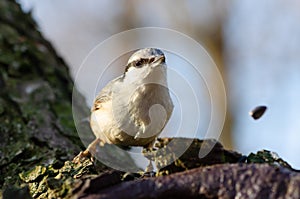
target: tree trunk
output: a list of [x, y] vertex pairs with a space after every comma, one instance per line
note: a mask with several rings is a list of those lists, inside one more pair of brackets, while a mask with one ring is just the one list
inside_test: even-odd
[[[43, 38], [31, 17], [30, 14], [24, 14], [19, 6], [16, 2], [8, 0], [0, 0], [0, 131], [1, 135], [0, 144], [0, 187], [18, 182], [18, 173], [29, 170], [36, 165], [46, 164], [50, 164], [54, 161], [64, 161], [70, 159], [83, 148], [80, 140], [77, 135], [72, 115], [72, 97], [73, 83], [69, 74], [68, 68], [64, 62], [56, 53], [50, 43]], [[80, 117], [85, 117], [90, 113], [82, 97], [82, 103], [75, 104], [82, 114]]]

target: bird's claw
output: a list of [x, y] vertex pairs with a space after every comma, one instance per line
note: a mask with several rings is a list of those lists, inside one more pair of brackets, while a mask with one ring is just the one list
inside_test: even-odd
[[76, 164], [78, 164], [84, 162], [84, 160], [89, 159], [93, 162], [94, 162], [94, 158], [93, 158], [88, 150], [84, 150], [86, 151], [81, 151], [78, 155], [73, 158], [72, 162]]

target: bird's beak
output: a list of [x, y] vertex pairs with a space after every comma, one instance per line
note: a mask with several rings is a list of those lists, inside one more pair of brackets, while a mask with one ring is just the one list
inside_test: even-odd
[[164, 63], [165, 61], [165, 56], [160, 56], [156, 57], [156, 60], [154, 62], [157, 64]]

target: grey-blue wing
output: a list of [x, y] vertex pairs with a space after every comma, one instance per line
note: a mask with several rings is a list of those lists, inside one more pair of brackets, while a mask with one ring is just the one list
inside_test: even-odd
[[122, 76], [117, 78], [109, 82], [99, 93], [96, 97], [92, 106], [91, 111], [99, 110], [101, 108], [101, 104], [104, 102], [108, 101], [112, 99], [112, 93], [113, 89], [112, 88], [117, 81], [121, 81]]

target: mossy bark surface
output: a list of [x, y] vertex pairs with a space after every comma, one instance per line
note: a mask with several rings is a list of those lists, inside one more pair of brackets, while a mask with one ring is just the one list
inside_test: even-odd
[[[77, 135], [72, 115], [72, 97], [73, 83], [69, 73], [68, 68], [64, 62], [56, 53], [50, 43], [43, 38], [36, 25], [29, 14], [23, 13], [20, 7], [16, 2], [8, 0], [1, 0], [0, 3], [0, 137], [0, 188], [21, 184], [20, 179], [18, 174], [31, 169], [38, 165], [49, 165], [54, 163], [61, 164], [70, 159], [83, 148], [80, 140]], [[82, 98], [82, 103], [74, 104], [83, 114], [79, 117], [85, 117], [90, 113]]]

